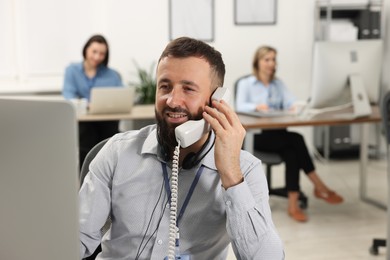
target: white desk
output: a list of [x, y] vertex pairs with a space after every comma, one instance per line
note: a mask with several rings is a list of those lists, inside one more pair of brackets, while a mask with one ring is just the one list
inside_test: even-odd
[[[367, 196], [367, 191], [366, 187], [367, 177], [368, 147], [368, 127], [370, 123], [378, 123], [382, 120], [378, 106], [373, 106], [371, 115], [367, 117], [357, 118], [344, 118], [337, 115], [341, 112], [331, 112], [319, 114], [313, 117], [305, 118], [291, 116], [285, 117], [259, 118], [239, 114], [239, 118], [242, 124], [247, 131], [244, 146], [247, 151], [253, 153], [253, 134], [260, 129], [271, 129], [284, 128], [296, 126], [326, 126], [352, 124], [360, 124], [361, 130], [360, 156], [359, 193], [361, 200], [374, 205], [383, 209], [387, 209], [386, 205]], [[78, 121], [97, 121], [120, 120], [130, 120], [153, 119], [155, 118], [154, 105], [135, 105], [130, 114], [111, 114], [97, 115], [81, 114], [77, 116]]]
[[95, 114], [95, 115], [83, 113], [81, 114], [77, 114], [77, 119], [79, 122], [96, 121], [102, 121], [123, 120], [134, 120], [151, 119], [155, 119], [154, 104], [150, 104], [152, 105], [134, 105], [131, 111], [131, 113], [119, 114]]
[[253, 136], [255, 132], [254, 130], [265, 129], [271, 129], [284, 128], [296, 126], [326, 126], [352, 124], [360, 124], [361, 130], [360, 157], [360, 174], [359, 193], [361, 200], [383, 209], [387, 209], [387, 206], [380, 202], [368, 197], [366, 188], [367, 176], [368, 148], [368, 124], [373, 123], [378, 123], [382, 120], [378, 106], [372, 106], [372, 113], [370, 116], [359, 118], [349, 118], [337, 116], [341, 113], [348, 112], [348, 110], [343, 111], [322, 113], [312, 117], [308, 117], [304, 118], [292, 116], [283, 117], [261, 118], [238, 114], [242, 124], [247, 131], [247, 137], [246, 135], [244, 146], [247, 151], [253, 153], [253, 142], [254, 144]]

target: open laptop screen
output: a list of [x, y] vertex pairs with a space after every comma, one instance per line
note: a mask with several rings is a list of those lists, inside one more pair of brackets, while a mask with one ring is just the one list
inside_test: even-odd
[[133, 106], [134, 100], [134, 88], [124, 87], [96, 87], [91, 89], [91, 95], [88, 113], [91, 114], [111, 114], [130, 113]]

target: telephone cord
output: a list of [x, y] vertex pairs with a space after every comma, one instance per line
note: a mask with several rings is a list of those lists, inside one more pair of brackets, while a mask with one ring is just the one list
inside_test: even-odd
[[168, 260], [174, 260], [176, 252], [176, 242], [179, 238], [179, 230], [177, 226], [177, 214], [178, 192], [178, 177], [179, 165], [180, 145], [180, 140], [175, 148], [172, 165], [171, 188], [171, 193], [170, 214], [169, 237]]

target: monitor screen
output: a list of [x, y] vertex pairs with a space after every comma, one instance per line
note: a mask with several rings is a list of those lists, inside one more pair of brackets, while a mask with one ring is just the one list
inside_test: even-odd
[[78, 215], [78, 190], [79, 186], [78, 177], [77, 152], [78, 142], [76, 114], [71, 104], [65, 101], [46, 100], [45, 98], [26, 98], [20, 97], [10, 98], [0, 97], [0, 120], [1, 124], [0, 145], [1, 154], [0, 159], [1, 170], [0, 179], [0, 202], [3, 219], [0, 223], [0, 229], [5, 236], [0, 242], [0, 259], [49, 259], [64, 260], [79, 259], [80, 249]]
[[382, 62], [382, 41], [377, 39], [373, 40], [362, 40], [351, 42], [316, 42], [314, 46], [312, 78], [312, 85], [309, 108], [325, 108], [354, 102], [353, 88], [361, 90], [356, 99], [358, 101], [362, 99], [360, 95], [366, 95], [367, 106], [370, 103], [378, 103]]

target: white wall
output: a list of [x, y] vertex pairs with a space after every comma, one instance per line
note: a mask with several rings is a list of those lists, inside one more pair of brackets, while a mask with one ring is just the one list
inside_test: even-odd
[[[223, 55], [227, 70], [225, 85], [231, 87], [239, 76], [250, 73], [252, 56], [259, 45], [268, 44], [275, 46], [279, 52], [279, 75], [299, 98], [306, 98], [309, 87], [310, 75], [311, 51], [313, 40], [314, 0], [300, 0], [299, 7], [295, 1], [283, 0], [278, 1], [277, 25], [235, 26], [234, 21], [234, 1], [215, 0], [215, 39], [211, 44], [217, 48]], [[137, 1], [136, 5], [130, 6], [128, 0], [118, 0], [112, 3], [108, 3], [108, 30], [106, 34], [111, 41], [112, 56], [111, 65], [119, 69], [126, 82], [134, 70], [132, 59], [136, 60], [142, 66], [148, 69], [152, 62], [156, 61], [168, 41], [169, 28], [168, 19], [168, 1], [153, 0]]]
[[[16, 30], [10, 39], [9, 33], [1, 35], [0, 42], [6, 42], [13, 47], [5, 52], [10, 57], [17, 57], [10, 66], [0, 66], [0, 70], [17, 71], [15, 75], [8, 72], [7, 77], [0, 71], [0, 92], [39, 90], [61, 90], [63, 70], [69, 62], [81, 60], [81, 47], [92, 33], [103, 33], [110, 42], [110, 66], [120, 71], [125, 84], [134, 79], [135, 68], [132, 59], [137, 61], [142, 67], [149, 68], [152, 62], [156, 62], [161, 52], [169, 40], [169, 0], [147, 0], [139, 1], [117, 0], [90, 0], [84, 1], [70, 0], [62, 3], [45, 0], [30, 1], [26, 0], [2, 0], [13, 16], [8, 19]], [[278, 74], [299, 98], [306, 98], [309, 87], [310, 75], [311, 51], [313, 40], [314, 0], [291, 1], [287, 0], [277, 0], [277, 25], [235, 26], [234, 21], [234, 0], [215, 0], [215, 32], [213, 45], [222, 52], [227, 70], [225, 85], [230, 87], [238, 77], [251, 72], [250, 66], [253, 53], [259, 45], [268, 44], [275, 46], [278, 50], [279, 70]]]
[[[142, 67], [149, 68], [156, 61], [169, 40], [169, 0], [144, 0], [140, 1], [118, 0], [71, 0], [63, 1], [41, 0], [0, 0], [0, 7], [0, 49], [0, 93], [11, 92], [60, 91], [62, 87], [63, 72], [66, 65], [72, 61], [81, 61], [81, 49], [86, 40], [94, 33], [100, 33], [106, 36], [110, 45], [110, 66], [118, 70], [122, 76], [124, 83], [136, 80], [133, 59]], [[210, 43], [223, 53], [227, 71], [225, 85], [232, 88], [236, 79], [242, 75], [250, 73], [252, 56], [259, 45], [268, 44], [278, 48], [278, 75], [299, 99], [305, 100], [309, 96], [312, 53], [315, 21], [315, 0], [277, 0], [277, 20], [275, 25], [236, 26], [234, 22], [234, 0], [214, 0], [214, 41]], [[388, 71], [390, 67], [389, 44], [390, 22], [387, 18], [390, 11], [389, 0], [384, 0], [385, 63], [384, 72]], [[390, 89], [390, 73], [384, 73], [383, 80], [386, 88]], [[310, 128], [296, 129], [306, 135], [307, 140], [311, 140]]]
[[[147, 0], [139, 1], [117, 0], [70, 0], [64, 1], [36, 0], [32, 2], [28, 0], [1, 0], [0, 5], [0, 57], [0, 92], [36, 91], [43, 90], [60, 91], [62, 84], [63, 71], [68, 62], [81, 60], [81, 49], [87, 38], [94, 33], [102, 33], [109, 39], [111, 55], [110, 66], [120, 71], [125, 84], [134, 79], [135, 69], [133, 59], [143, 67], [148, 68], [156, 61], [169, 39], [169, 0]], [[222, 52], [227, 70], [225, 85], [231, 87], [239, 76], [251, 72], [251, 61], [254, 51], [259, 45], [268, 44], [275, 46], [278, 50], [278, 75], [300, 99], [307, 99], [310, 87], [311, 57], [314, 34], [314, 0], [277, 0], [277, 21], [275, 25], [235, 26], [234, 21], [234, 0], [214, 0], [215, 10], [214, 42], [210, 43]], [[384, 0], [384, 6], [385, 62], [384, 72], [390, 68], [389, 48], [390, 22], [386, 14], [390, 13], [389, 0]], [[389, 88], [390, 81], [389, 74], [384, 73], [384, 85]]]

